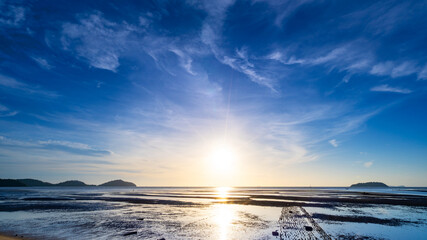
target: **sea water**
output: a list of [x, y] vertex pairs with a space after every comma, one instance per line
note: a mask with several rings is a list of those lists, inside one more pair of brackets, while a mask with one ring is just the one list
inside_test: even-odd
[[[280, 200], [284, 203], [301, 202], [274, 198], [274, 196], [316, 197], [329, 198], [359, 196], [357, 192], [344, 188], [173, 188], [113, 188], [91, 187], [73, 188], [44, 187], [40, 188], [0, 188], [0, 231], [43, 239], [215, 239], [280, 239], [271, 233], [279, 228], [278, 221], [281, 213]], [[369, 223], [349, 221], [339, 221], [313, 218], [328, 235], [335, 239], [354, 239], [355, 236], [367, 239], [427, 239], [427, 208], [421, 207], [375, 204], [325, 203], [317, 204], [303, 206], [310, 215], [329, 216], [371, 217], [377, 219], [391, 219], [390, 223]], [[377, 193], [427, 196], [425, 189], [398, 189], [369, 190]], [[262, 204], [252, 205], [249, 199], [260, 199]]]

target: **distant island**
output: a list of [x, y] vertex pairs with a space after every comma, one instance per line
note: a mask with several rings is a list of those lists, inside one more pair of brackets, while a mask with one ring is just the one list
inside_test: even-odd
[[0, 187], [26, 187], [26, 185], [17, 180], [11, 179], [0, 179]]
[[[98, 185], [89, 185], [81, 181], [75, 180], [71, 180], [55, 184], [34, 179], [0, 179], [0, 187], [94, 187]], [[135, 184], [131, 182], [127, 182], [119, 179], [120, 180], [116, 180], [110, 181], [99, 185], [97, 186], [106, 187], [136, 187], [136, 185]]]
[[115, 180], [111, 181], [104, 183], [98, 186], [105, 187], [136, 187], [136, 185], [135, 184], [131, 182], [127, 182], [122, 180]]
[[81, 181], [75, 180], [70, 180], [68, 181], [62, 182], [54, 185], [58, 186], [67, 187], [69, 186], [72, 187], [80, 187], [93, 186], [97, 186], [95, 185], [88, 185]]
[[390, 187], [385, 184], [381, 182], [367, 182], [365, 183], [359, 183], [351, 185], [350, 188], [388, 188]]

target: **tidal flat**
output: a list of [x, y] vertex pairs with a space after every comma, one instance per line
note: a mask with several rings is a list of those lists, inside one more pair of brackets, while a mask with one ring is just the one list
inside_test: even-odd
[[339, 188], [289, 188], [269, 187], [237, 188], [153, 187], [117, 188], [105, 187], [34, 187], [30, 188], [0, 188], [0, 232], [10, 236], [18, 235], [30, 239], [427, 239], [427, 193], [424, 188], [355, 189]]

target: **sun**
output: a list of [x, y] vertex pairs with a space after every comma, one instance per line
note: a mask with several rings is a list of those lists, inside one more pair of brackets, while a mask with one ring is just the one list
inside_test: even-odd
[[231, 172], [232, 172], [233, 168], [236, 158], [235, 152], [229, 145], [225, 144], [220, 144], [213, 147], [209, 155], [208, 160], [210, 164], [209, 164], [213, 171], [218, 174], [227, 174]]

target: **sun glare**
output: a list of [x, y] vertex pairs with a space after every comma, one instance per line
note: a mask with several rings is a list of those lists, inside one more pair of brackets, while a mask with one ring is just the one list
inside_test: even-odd
[[236, 157], [234, 151], [229, 146], [225, 145], [218, 145], [213, 148], [208, 159], [212, 168], [212, 170], [216, 172], [216, 173], [223, 174], [229, 173], [232, 171], [233, 167]]
[[217, 187], [216, 190], [216, 194], [220, 199], [224, 200], [228, 198], [229, 194], [229, 191], [233, 188], [229, 187]]

